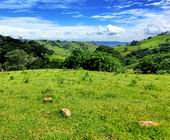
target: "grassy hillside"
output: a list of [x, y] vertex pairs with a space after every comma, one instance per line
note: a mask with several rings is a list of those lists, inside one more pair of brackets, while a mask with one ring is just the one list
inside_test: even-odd
[[92, 43], [88, 42], [79, 42], [71, 41], [73, 42], [61, 41], [51, 41], [45, 40], [36, 41], [39, 43], [42, 45], [43, 45], [47, 48], [54, 51], [55, 52], [52, 56], [48, 57], [52, 60], [59, 59], [59, 60], [63, 60], [72, 53], [71, 52], [71, 51], [77, 48], [83, 48], [89, 50], [91, 52], [95, 51], [98, 46]]
[[121, 46], [114, 48], [124, 57], [124, 61], [128, 69], [132, 69], [139, 72], [146, 73], [169, 73], [170, 67], [170, 43], [170, 33], [166, 32], [158, 35], [154, 37], [150, 37], [141, 41], [133, 41], [127, 45], [125, 46]]
[[[58, 60], [65, 60], [66, 57], [70, 55], [72, 51], [76, 48], [85, 48], [89, 50], [91, 52], [97, 51], [109, 53], [107, 54], [120, 59], [123, 61], [126, 66], [127, 69], [133, 69], [134, 71], [138, 71], [146, 74], [146, 69], [145, 71], [140, 68], [145, 67], [147, 66], [141, 65], [142, 61], [144, 61], [146, 56], [147, 57], [154, 57], [158, 59], [159, 61], [159, 54], [162, 59], [160, 62], [155, 59], [157, 61], [153, 62], [159, 65], [159, 64], [163, 63], [163, 65], [167, 65], [168, 68], [164, 69], [162, 66], [158, 66], [160, 67], [155, 69], [153, 73], [161, 73], [163, 69], [163, 73], [169, 73], [168, 70], [170, 66], [168, 62], [170, 60], [165, 60], [164, 55], [166, 55], [170, 54], [170, 33], [166, 32], [153, 37], [150, 37], [141, 41], [132, 41], [129, 45], [123, 46], [119, 46], [115, 48], [111, 48], [106, 46], [97, 46], [91, 43], [83, 42], [76, 42], [56, 41], [40, 41], [40, 43], [44, 45], [48, 48], [53, 50], [56, 52], [52, 55], [48, 57], [53, 61]], [[148, 66], [149, 70], [147, 71], [149, 74], [151, 70], [152, 72], [154, 68], [154, 64], [153, 67]], [[154, 58], [149, 59], [153, 61]], [[167, 58], [169, 57], [168, 55]]]
[[[57, 140], [75, 139], [102, 140], [112, 139], [127, 140], [148, 140], [153, 139], [158, 140], [163, 139], [168, 140], [170, 137], [170, 93], [170, 76], [166, 75], [136, 75], [126, 74], [114, 75], [113, 73], [91, 72], [81, 70], [77, 71], [69, 70], [39, 70], [35, 71], [1, 72], [0, 74], [0, 139], [9, 140], [21, 140], [25, 139], [30, 140], [34, 139], [37, 140]], [[147, 120], [160, 122], [160, 126], [156, 127], [145, 127], [141, 128], [138, 124], [138, 121]], [[65, 118], [59, 113], [60, 109], [66, 107], [70, 109], [73, 115], [69, 118]], [[50, 95], [53, 99], [52, 103], [43, 104], [43, 96]]]
[[170, 43], [170, 34], [163, 34], [159, 35], [156, 36], [152, 37], [151, 37], [147, 39], [145, 39], [139, 42], [139, 44], [133, 46], [129, 45], [121, 46], [116, 47], [115, 49], [121, 52], [121, 54], [126, 55], [132, 51], [134, 51], [140, 49], [144, 49], [148, 48], [149, 49], [153, 49], [159, 47], [159, 44], [166, 43]]

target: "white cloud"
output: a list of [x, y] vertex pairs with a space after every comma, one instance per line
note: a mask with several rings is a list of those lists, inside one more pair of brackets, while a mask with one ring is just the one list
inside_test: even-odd
[[[151, 9], [129, 9], [131, 10], [126, 10], [119, 12], [110, 13], [106, 13], [99, 15], [95, 15], [91, 17], [99, 20], [106, 20], [111, 23], [115, 23], [115, 25], [120, 25], [124, 27], [125, 31], [120, 33], [120, 35], [115, 37], [114, 38], [114, 39], [126, 41], [139, 40], [146, 38], [149, 36], [158, 34], [163, 32], [170, 31], [170, 10], [166, 9], [167, 10], [159, 10], [159, 12], [155, 10]], [[102, 32], [98, 32], [98, 34], [102, 34]]]
[[2, 1], [0, 4], [0, 9], [21, 9], [30, 8], [34, 6], [39, 0], [4, 0], [6, 1]]
[[99, 26], [99, 31], [96, 33], [99, 35], [107, 34], [111, 36], [120, 34], [126, 31], [121, 27], [114, 26], [110, 24], [106, 26]]
[[110, 23], [107, 27], [106, 25], [106, 29], [107, 31], [110, 35], [115, 34], [119, 34], [125, 32], [125, 30], [123, 28], [111, 25]]
[[39, 18], [33, 17], [0, 17], [0, 34], [7, 35], [17, 38], [20, 36], [29, 39], [50, 39], [55, 40], [53, 39], [68, 40], [79, 40], [90, 41], [94, 40], [103, 41], [125, 41], [140, 40], [152, 35], [155, 35], [162, 32], [169, 31], [170, 31], [170, 19], [168, 18], [170, 13], [169, 11], [167, 11], [163, 13], [165, 14], [147, 14], [146, 18], [142, 19], [134, 19], [129, 23], [134, 22], [133, 26], [126, 26], [122, 27], [110, 24], [105, 26], [95, 25], [97, 26], [92, 26], [88, 25], [88, 26], [83, 25], [67, 26], [62, 26], [57, 24], [57, 23]]
[[84, 16], [81, 14], [77, 14], [79, 15], [73, 15], [72, 17], [76, 18], [80, 18]]
[[110, 13], [106, 13], [98, 15], [94, 15], [90, 17], [94, 19], [105, 20], [109, 20], [113, 19], [114, 20], [121, 19], [122, 22], [128, 18], [135, 18], [140, 16], [141, 17], [145, 17], [151, 14], [153, 14], [156, 12], [146, 9], [132, 9], [128, 10], [124, 10], [119, 12]]
[[[156, 2], [152, 1], [152, 2], [144, 5], [149, 6], [161, 7], [161, 8], [170, 6], [170, 0], [161, 0]], [[168, 8], [169, 10], [170, 8], [170, 7]]]
[[[124, 30], [123, 28], [111, 25], [103, 26], [87, 26], [83, 25], [67, 26], [62, 26], [47, 20], [42, 19], [33, 17], [19, 17], [15, 18], [7, 17], [3, 17], [5, 18], [0, 18], [0, 34], [7, 35], [9, 35], [16, 38], [21, 37], [28, 39], [50, 39], [52, 40], [56, 39], [67, 40], [85, 40], [89, 41], [94, 40], [112, 40], [112, 38], [116, 35], [121, 34]], [[98, 32], [102, 32], [102, 35], [99, 35]]]
[[140, 40], [163, 32], [170, 31], [170, 18], [169, 20], [170, 15], [170, 11], [166, 11], [168, 10], [158, 13], [148, 13], [145, 11], [143, 11], [143, 14], [144, 18], [142, 18], [131, 20], [129, 24], [132, 26], [127, 25], [126, 27], [126, 31], [122, 34], [121, 33], [121, 37], [125, 40]]
[[100, 20], [105, 19], [112, 19], [116, 17], [117, 16], [111, 15], [93, 15], [95, 16], [91, 16], [91, 18], [96, 19], [102, 19]]
[[[81, 3], [80, 2], [79, 0], [3, 0], [5, 1], [1, 1], [0, 4], [0, 9], [29, 9], [37, 5], [38, 2], [43, 3], [43, 6], [39, 7], [40, 8], [47, 8], [45, 9], [49, 8], [51, 9], [54, 8], [60, 8], [62, 9], [69, 8], [71, 4], [77, 3]], [[86, 0], [81, 0], [81, 2], [83, 2]]]
[[147, 20], [145, 24], [143, 22], [144, 28], [145, 26], [144, 30], [146, 35], [155, 35], [163, 32], [170, 31], [170, 23], [169, 25], [170, 20], [166, 19], [163, 17], [158, 17], [158, 15], [156, 20], [153, 16], [154, 19], [150, 19], [148, 23]]

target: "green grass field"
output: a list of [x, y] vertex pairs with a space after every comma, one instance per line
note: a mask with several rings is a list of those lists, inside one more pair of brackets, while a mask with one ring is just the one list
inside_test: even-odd
[[[0, 73], [0, 140], [65, 140], [69, 139], [78, 140], [137, 140], [170, 140], [170, 76], [166, 75], [146, 75], [124, 74], [118, 74], [99, 72], [90, 72], [82, 70], [75, 71], [73, 70], [37, 70], [33, 71], [4, 72]], [[145, 127], [141, 128], [138, 124], [138, 121], [147, 120], [160, 122], [160, 126], [154, 127]], [[70, 109], [73, 115], [69, 118], [65, 118], [60, 114], [60, 109], [66, 107]], [[53, 102], [44, 104], [43, 97], [47, 95], [49, 95], [53, 98]]]

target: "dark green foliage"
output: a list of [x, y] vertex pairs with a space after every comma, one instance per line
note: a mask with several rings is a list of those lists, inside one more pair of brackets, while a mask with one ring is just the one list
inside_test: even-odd
[[85, 69], [92, 70], [106, 71], [111, 72], [123, 72], [124, 70], [123, 64], [122, 64], [120, 60], [111, 56], [106, 53], [99, 52], [97, 53], [92, 53], [88, 58], [87, 56]]
[[170, 74], [170, 70], [160, 70], [156, 73], [159, 74]]
[[159, 71], [164, 70], [166, 71], [167, 69], [167, 71], [170, 70], [170, 54], [154, 54], [156, 55], [147, 56], [140, 60], [136, 67], [135, 66], [135, 70], [137, 70], [141, 71], [141, 72], [146, 74], [151, 73], [159, 73]]
[[3, 71], [2, 64], [0, 62], [0, 71]]
[[63, 63], [63, 61], [61, 60], [55, 60], [48, 62], [48, 64], [46, 66], [46, 68], [53, 68], [51, 69], [55, 68], [53, 69], [57, 68], [61, 69], [64, 68]]
[[[45, 40], [35, 41], [30, 41], [21, 39], [14, 39], [10, 37], [5, 37], [0, 35], [0, 71], [9, 70], [39, 69], [42, 68], [65, 68], [73, 69], [82, 68], [88, 70], [102, 71], [106, 71], [111, 72], [111, 71], [120, 72], [124, 72], [124, 67], [122, 63], [125, 63], [129, 69], [133, 68], [136, 72], [145, 73], [157, 73], [161, 74], [170, 73], [170, 69], [169, 67], [170, 63], [170, 59], [168, 54], [170, 54], [170, 47], [169, 38], [165, 38], [164, 41], [158, 43], [153, 49], [149, 48], [150, 47], [142, 49], [142, 43], [146, 43], [154, 39], [150, 36], [147, 40], [141, 41], [133, 41], [124, 49], [125, 55], [120, 54], [120, 52], [113, 48], [105, 46], [97, 46], [92, 43], [86, 42], [78, 42], [74, 41], [70, 42], [64, 41], [49, 41]], [[136, 49], [129, 49], [130, 46], [136, 46]], [[55, 47], [60, 48], [55, 50]]]
[[10, 76], [10, 80], [14, 80], [14, 77], [12, 76]]
[[7, 52], [5, 56], [5, 64], [4, 62], [3, 66], [5, 70], [22, 70], [27, 69], [28, 66], [32, 64], [35, 60], [35, 58], [30, 55], [29, 55], [23, 50], [15, 49], [17, 50], [10, 51], [12, 52]]
[[[159, 46], [163, 46], [168, 47], [170, 46], [170, 43], [162, 43], [160, 44], [159, 45]], [[167, 40], [166, 39], [166, 41], [167, 41]]]
[[49, 61], [47, 57], [47, 55], [49, 55], [53, 54], [53, 51], [46, 48], [35, 41], [31, 41], [15, 39], [8, 37], [0, 36], [0, 57], [1, 69], [8, 70], [15, 70], [30, 69], [34, 69], [47, 67]]
[[165, 53], [169, 53], [170, 51], [170, 45], [164, 44], [159, 44], [159, 47], [152, 49], [147, 48], [145, 49], [139, 49], [131, 52], [126, 56], [129, 57], [135, 57], [135, 58], [139, 59], [145, 56], [153, 54]]
[[64, 66], [67, 68], [74, 69], [81, 68], [82, 67], [84, 62], [81, 60], [85, 60], [85, 51], [78, 49], [74, 50], [73, 49], [71, 56], [67, 57], [64, 63]]
[[169, 34], [169, 31], [165, 31], [167, 32], [163, 32], [157, 35], [164, 35]]
[[139, 59], [147, 55], [149, 55], [153, 53], [153, 51], [152, 51], [147, 48], [145, 49], [140, 49], [133, 51], [126, 56], [131, 58], [134, 57], [138, 59]]
[[143, 57], [148, 56], [155, 54], [155, 55], [158, 54], [158, 55], [161, 54], [166, 54], [170, 53], [170, 46], [162, 46], [163, 44], [161, 45], [160, 43], [159, 47], [152, 49], [147, 49], [149, 48], [144, 49], [140, 49], [133, 51], [128, 54], [127, 55], [124, 60], [126, 65], [131, 65], [137, 63], [139, 63], [137, 62], [141, 59], [143, 59]]
[[25, 84], [29, 83], [30, 82], [29, 78], [24, 78], [23, 80]]
[[113, 48], [106, 46], [100, 45], [102, 46], [99, 46], [96, 50], [96, 52], [104, 52], [109, 54], [113, 56], [114, 57], [116, 57], [123, 60], [123, 56], [121, 55], [119, 51], [118, 51]]
[[131, 46], [135, 46], [139, 44], [141, 42], [134, 40], [129, 44]]
[[152, 37], [148, 37], [147, 39], [150, 40], [148, 39], [152, 39]]
[[[48, 40], [32, 41], [16, 39], [9, 37], [0, 36], [0, 71], [5, 70], [16, 70], [31, 69], [50, 68], [63, 68], [63, 60], [55, 59], [51, 59], [49, 58], [53, 58], [49, 56], [53, 56], [57, 54], [59, 56], [56, 52], [55, 48], [52, 48], [48, 49], [49, 44], [53, 47], [56, 47], [65, 49], [65, 53], [68, 53], [68, 54], [64, 54], [63, 57], [64, 57], [68, 56], [69, 52], [75, 49], [80, 49], [87, 50], [91, 52], [95, 51], [97, 46], [91, 43], [85, 42], [78, 42], [72, 41], [74, 42], [60, 41], [46, 41]], [[54, 53], [55, 50], [55, 54]]]
[[78, 49], [77, 49], [73, 51], [71, 56], [68, 57], [65, 61], [65, 67], [71, 69], [82, 68], [87, 70], [98, 71], [118, 72], [122, 72], [124, 71], [124, 67], [120, 60], [117, 58], [113, 57], [110, 55], [106, 53], [102, 52], [91, 52]]
[[130, 65], [136, 63], [138, 59], [140, 59], [145, 56], [152, 54], [152, 53], [153, 52], [148, 49], [141, 49], [143, 50], [139, 49], [134, 51], [133, 51], [126, 56], [124, 60], [126, 65]]

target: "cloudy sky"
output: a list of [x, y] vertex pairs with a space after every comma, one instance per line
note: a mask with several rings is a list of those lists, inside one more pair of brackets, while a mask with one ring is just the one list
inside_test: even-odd
[[0, 34], [5, 35], [9, 35], [16, 38], [21, 37], [31, 39], [55, 39], [66, 40], [95, 41], [126, 41], [139, 40], [166, 31], [170, 31], [170, 0], [0, 0]]

